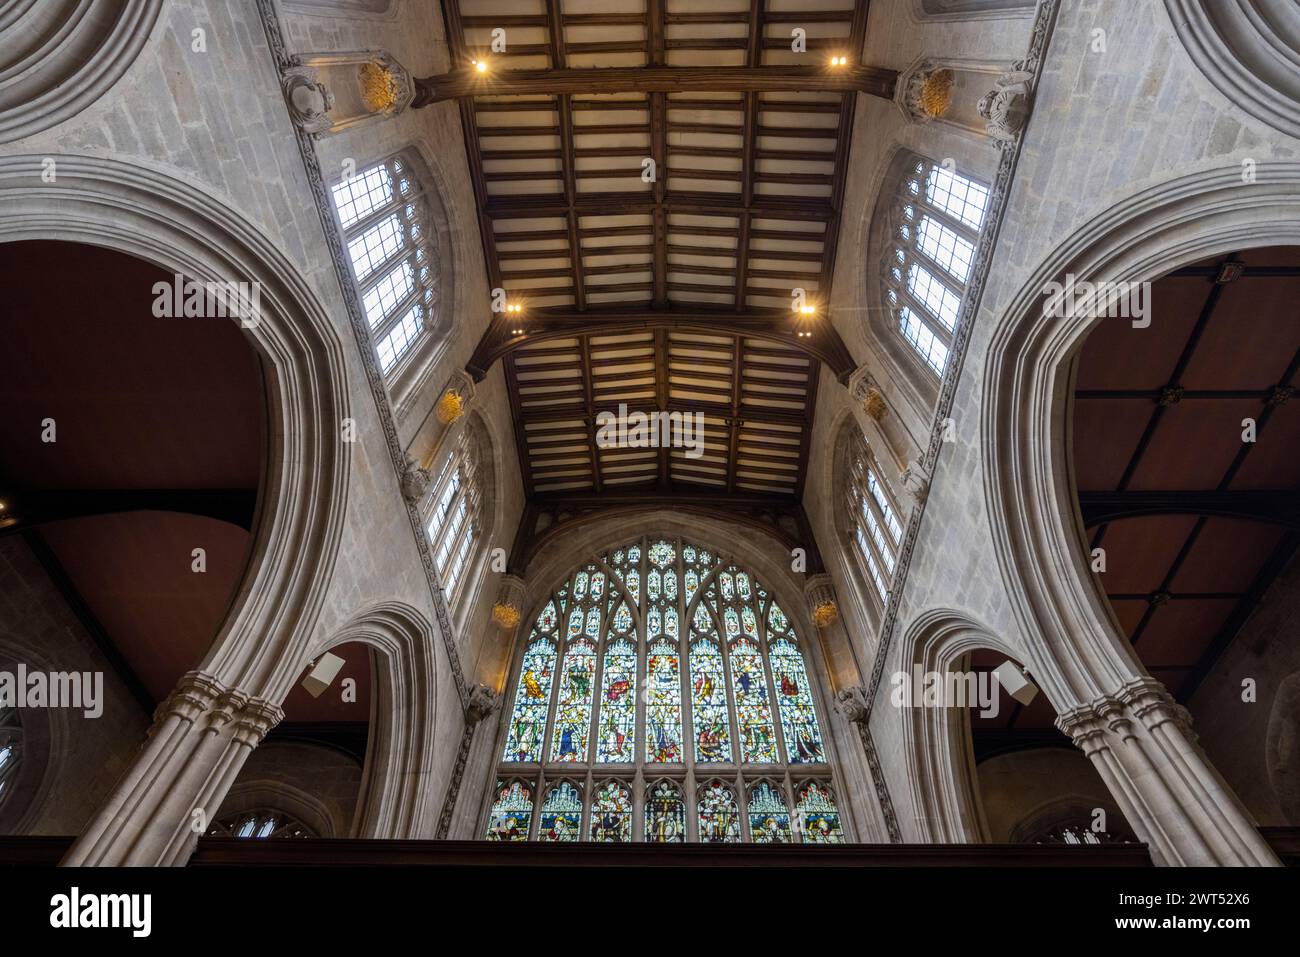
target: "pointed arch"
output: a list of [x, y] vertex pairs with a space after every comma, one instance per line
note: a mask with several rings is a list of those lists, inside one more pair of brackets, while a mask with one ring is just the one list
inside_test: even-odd
[[436, 652], [432, 625], [418, 609], [401, 602], [381, 602], [363, 610], [312, 652], [312, 659], [337, 646], [352, 642], [360, 642], [376, 650], [379, 667], [374, 671], [374, 710], [354, 831], [358, 837], [390, 839], [426, 837], [431, 832], [436, 799], [431, 778], [434, 760], [437, 702]]

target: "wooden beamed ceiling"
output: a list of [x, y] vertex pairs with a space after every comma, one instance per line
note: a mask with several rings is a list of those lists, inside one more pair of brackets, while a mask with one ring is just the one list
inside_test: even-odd
[[[516, 421], [518, 451], [529, 496], [649, 490], [677, 494], [801, 495], [820, 364], [845, 380], [854, 361], [823, 314], [799, 326], [790, 311], [796, 287], [817, 305], [829, 300], [856, 91], [892, 95], [895, 75], [856, 64], [865, 39], [868, 0], [443, 0], [455, 74], [481, 58], [492, 67], [460, 104], [490, 281], [525, 309], [522, 320], [495, 318], [467, 367], [478, 378], [502, 358]], [[698, 457], [681, 448], [599, 448], [596, 416], [623, 403], [633, 410], [703, 413], [705, 449]], [[791, 50], [793, 29], [806, 30], [806, 52]], [[505, 30], [506, 52], [490, 51], [496, 29]], [[849, 59], [838, 78], [829, 64], [832, 55]]]

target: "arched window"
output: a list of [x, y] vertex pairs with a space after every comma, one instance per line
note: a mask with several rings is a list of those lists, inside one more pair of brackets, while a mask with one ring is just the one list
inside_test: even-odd
[[477, 429], [467, 424], [453, 448], [444, 457], [434, 476], [430, 499], [432, 506], [426, 527], [435, 566], [449, 603], [455, 604], [475, 552], [475, 547], [483, 535], [479, 481], [480, 445]]
[[416, 175], [414, 157], [405, 152], [381, 161], [334, 185], [332, 195], [379, 365], [386, 377], [397, 375], [406, 359], [436, 324], [438, 259], [422, 177]]
[[931, 372], [942, 377], [954, 339], [962, 300], [965, 294], [989, 197], [989, 189], [949, 168], [917, 158], [903, 178], [900, 196], [891, 213], [892, 240], [882, 265], [882, 288], [900, 334]]
[[[524, 642], [500, 751], [500, 769], [485, 832], [492, 840], [695, 841], [843, 841], [821, 722], [804, 656], [807, 650], [777, 600], [751, 573], [708, 548], [679, 540], [644, 538], [581, 566], [547, 598]], [[832, 822], [809, 837], [797, 818], [815, 813]]]
[[309, 828], [286, 813], [275, 809], [259, 808], [230, 815], [215, 822], [208, 832], [208, 836], [219, 836], [249, 839], [291, 839], [316, 837]]
[[899, 509], [887, 485], [883, 480], [879, 466], [859, 432], [855, 427], [850, 446], [849, 480], [846, 484], [851, 533], [860, 567], [872, 583], [881, 603], [885, 603], [900, 549], [903, 531]]
[[23, 736], [18, 710], [11, 707], [0, 707], [0, 804], [3, 804], [11, 791], [10, 783], [15, 780], [23, 756], [22, 752]]

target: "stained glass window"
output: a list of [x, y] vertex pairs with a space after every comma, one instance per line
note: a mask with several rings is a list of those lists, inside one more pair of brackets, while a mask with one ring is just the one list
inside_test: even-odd
[[900, 334], [932, 372], [942, 376], [953, 340], [989, 198], [989, 189], [949, 168], [918, 158], [908, 171], [892, 216], [893, 242], [885, 256], [881, 275], [888, 306], [894, 314]]
[[491, 809], [486, 838], [496, 841], [523, 841], [528, 840], [533, 808], [533, 789], [521, 781], [497, 781], [495, 799]]
[[540, 809], [538, 840], [558, 842], [579, 840], [584, 806], [581, 794], [575, 786], [568, 782], [561, 782], [550, 790]]
[[750, 790], [748, 809], [751, 842], [757, 843], [791, 843], [791, 819], [784, 795], [779, 787], [773, 787], [768, 781], [761, 781]]
[[629, 787], [620, 782], [610, 781], [601, 785], [597, 790], [592, 807], [590, 838], [593, 842], [627, 843], [632, 841], [632, 815], [633, 807]]
[[836, 844], [845, 842], [840, 822], [840, 816], [828, 786], [819, 782], [810, 782], [800, 789], [796, 810], [797, 816], [797, 825], [803, 843], [821, 843]]
[[599, 753], [598, 760], [602, 762], [631, 762], [634, 758], [636, 707], [636, 687], [637, 655], [634, 646], [624, 638], [619, 638], [607, 646], [604, 659], [598, 742]]
[[415, 174], [416, 158], [406, 153], [379, 162], [334, 185], [331, 192], [374, 347], [382, 372], [395, 373], [401, 361], [437, 322], [438, 255], [431, 239], [430, 215], [422, 184], [427, 177]]
[[652, 786], [647, 793], [645, 815], [645, 837], [648, 842], [659, 843], [677, 843], [684, 842], [686, 838], [686, 811], [680, 788], [670, 781], [663, 781]]
[[552, 761], [583, 762], [587, 760], [591, 721], [594, 676], [595, 672], [595, 645], [583, 636], [569, 643], [565, 653], [560, 680], [550, 757]]
[[730, 787], [719, 781], [713, 781], [700, 788], [697, 806], [700, 841], [706, 843], [731, 843], [741, 841], [740, 818], [734, 792]]
[[[827, 748], [819, 722], [814, 682], [794, 620], [752, 573], [695, 543], [650, 538], [624, 545], [575, 570], [543, 603], [521, 648], [513, 681], [514, 699], [502, 730], [501, 773], [485, 831], [498, 840], [527, 831], [537, 805], [534, 840], [569, 840], [579, 831], [588, 839], [602, 841], [791, 841], [805, 822], [787, 772], [797, 766], [807, 785], [821, 782], [827, 804], [817, 821], [833, 821], [828, 833], [842, 834], [831, 794]], [[685, 786], [692, 767], [703, 786]]]

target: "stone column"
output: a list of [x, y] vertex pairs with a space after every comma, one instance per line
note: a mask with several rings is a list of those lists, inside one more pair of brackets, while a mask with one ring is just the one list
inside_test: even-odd
[[1188, 712], [1155, 679], [1140, 676], [1125, 683], [1114, 692], [1063, 712], [1055, 723], [1088, 755], [1138, 836], [1150, 846], [1153, 861], [1159, 865], [1206, 866], [1279, 866], [1278, 859], [1259, 834], [1243, 805], [1212, 767], [1196, 742]]
[[199, 836], [205, 833], [249, 754], [284, 716], [279, 706], [228, 687], [210, 675], [191, 670], [156, 711], [154, 723], [137, 759], [61, 863], [70, 866], [179, 866], [185, 864]]
[[[482, 736], [476, 734], [478, 727], [485, 723], [491, 728], [492, 722], [487, 720], [501, 708], [503, 701], [502, 694], [480, 683], [472, 691], [465, 709], [461, 740], [436, 833], [436, 839], [443, 840], [450, 838], [475, 839], [483, 836], [473, 832], [477, 822], [474, 816], [478, 810], [465, 804], [458, 799], [468, 772], [471, 780], [480, 780], [483, 763], [491, 761], [494, 756], [491, 750], [492, 738], [490, 734]], [[486, 739], [487, 745], [480, 744]]]

